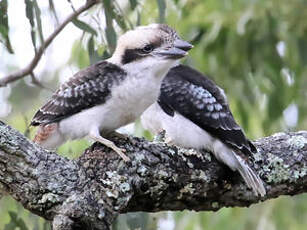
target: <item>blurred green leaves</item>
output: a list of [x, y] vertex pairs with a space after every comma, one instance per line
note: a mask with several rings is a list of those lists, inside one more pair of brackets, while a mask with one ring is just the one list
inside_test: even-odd
[[34, 8], [35, 16], [37, 24], [37, 26], [38, 33], [40, 40], [41, 44], [43, 44], [44, 40], [44, 38], [42, 28], [41, 16], [41, 12], [36, 0], [33, 0], [33, 4]]
[[159, 11], [159, 23], [164, 23], [165, 21], [166, 4], [166, 1], [164, 0], [157, 0], [157, 3]]
[[307, 222], [307, 209], [305, 200], [307, 199], [306, 194], [289, 199], [289, 197], [284, 197], [251, 206], [250, 208], [224, 208], [216, 212], [189, 212], [191, 211], [177, 212], [173, 215], [176, 223], [174, 230], [193, 230], [197, 229], [216, 230], [247, 230], [245, 229], [254, 230], [272, 230], [276, 229], [281, 230], [305, 230]]
[[14, 53], [9, 37], [8, 17], [7, 10], [8, 4], [7, 0], [1, 0], [0, 3], [0, 42], [4, 43], [5, 46], [8, 52], [12, 54]]
[[31, 27], [31, 31], [30, 31], [32, 42], [35, 51], [35, 53], [37, 48], [36, 39], [36, 34], [38, 31], [38, 35], [40, 39], [41, 45], [44, 41], [44, 38], [42, 28], [41, 16], [41, 12], [36, 0], [25, 0], [25, 4], [26, 6], [25, 10], [26, 12], [26, 16], [28, 19]]
[[23, 209], [22, 205], [18, 203], [11, 198], [7, 196], [4, 196], [0, 201], [0, 229], [3, 230], [51, 230], [50, 222], [47, 221], [31, 213], [27, 210]]
[[129, 0], [130, 6], [132, 11], [133, 10], [136, 8], [137, 4], [137, 0]]
[[26, 10], [25, 8], [26, 12], [26, 17], [28, 18], [31, 28], [31, 33], [30, 31], [31, 35], [32, 43], [35, 51], [36, 49], [36, 43], [35, 30], [34, 15], [33, 2], [30, 0], [25, 0]]
[[97, 62], [97, 60], [98, 62], [100, 58], [98, 52], [95, 50], [94, 39], [92, 35], [88, 41], [87, 47], [90, 59], [90, 63], [93, 64]]
[[9, 223], [5, 225], [4, 230], [18, 230], [16, 229], [24, 230], [28, 230], [28, 228], [26, 226], [25, 222], [20, 218], [18, 218], [17, 213], [10, 211], [9, 210], [10, 221]]
[[108, 45], [108, 49], [110, 53], [113, 53], [115, 49], [116, 45], [116, 41], [117, 37], [113, 24], [113, 11], [114, 7], [113, 6], [113, 2], [108, 0], [103, 0], [103, 3], [105, 15], [106, 25], [105, 32]]
[[85, 32], [87, 32], [93, 35], [93, 36], [97, 36], [97, 33], [91, 26], [84, 22], [79, 20], [76, 18], [72, 20], [72, 23], [77, 27]]
[[[304, 45], [306, 41], [307, 25], [306, 21], [307, 13], [306, 2], [295, 0], [289, 5], [288, 1], [280, 1], [274, 0], [266, 1], [262, 0], [256, 1], [218, 1], [208, 0], [206, 1], [188, 1], [182, 10], [182, 18], [179, 27], [188, 35], [195, 34], [194, 38], [197, 42], [194, 49], [190, 53], [192, 57], [190, 63], [209, 75], [224, 89], [230, 100], [235, 117], [248, 133], [249, 136], [258, 137], [276, 132], [285, 126], [283, 112], [291, 103], [298, 103], [305, 96], [302, 92], [306, 84], [306, 73], [307, 69], [304, 63]], [[306, 106], [299, 114], [299, 119], [297, 127], [301, 127], [305, 118], [300, 114], [306, 110]], [[284, 73], [286, 69], [291, 75], [292, 82], [290, 84]], [[278, 46], [282, 46], [283, 53], [279, 53]], [[294, 9], [300, 9], [296, 13]], [[305, 42], [301, 43], [303, 37]]]
[[57, 23], [59, 22], [56, 10], [55, 9], [54, 3], [53, 0], [48, 0], [49, 6], [49, 8], [51, 12], [54, 16], [55, 19]]
[[134, 213], [123, 214], [118, 216], [112, 227], [112, 230], [154, 230], [158, 229], [158, 227], [157, 220], [161, 217], [165, 217], [164, 213], [155, 214], [151, 214], [143, 212], [132, 212]]

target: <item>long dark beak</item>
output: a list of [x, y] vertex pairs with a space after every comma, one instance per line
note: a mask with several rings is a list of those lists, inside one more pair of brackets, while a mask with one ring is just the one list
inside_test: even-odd
[[187, 51], [194, 47], [193, 46], [193, 45], [185, 41], [180, 39], [176, 39], [173, 44], [173, 47], [168, 48], [164, 49], [157, 50], [155, 53], [160, 56], [162, 56], [168, 59], [178, 59], [183, 57], [187, 55], [188, 53]]

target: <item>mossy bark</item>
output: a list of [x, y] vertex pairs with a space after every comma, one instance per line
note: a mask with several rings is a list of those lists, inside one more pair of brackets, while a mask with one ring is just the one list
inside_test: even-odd
[[256, 196], [245, 185], [239, 174], [233, 172], [215, 160], [210, 153], [197, 151], [170, 146], [160, 142], [149, 142], [143, 139], [132, 137], [125, 139], [114, 138], [113, 140], [118, 146], [127, 150], [127, 155], [131, 158], [131, 162], [125, 163], [115, 153], [103, 146], [96, 143], [89, 147], [80, 158], [72, 160], [62, 157], [53, 152], [49, 152], [34, 144], [17, 131], [0, 122], [0, 188], [21, 203], [24, 207], [48, 220], [53, 221], [53, 230], [90, 229], [109, 229], [112, 223], [119, 213], [142, 211], [152, 212], [166, 210], [217, 210], [223, 207], [246, 206], [282, 195], [294, 195], [307, 191], [307, 132], [303, 131], [294, 133], [279, 133], [272, 136], [260, 139], [254, 143], [259, 151], [250, 162], [251, 166], [256, 170], [265, 183], [267, 195], [261, 198]]

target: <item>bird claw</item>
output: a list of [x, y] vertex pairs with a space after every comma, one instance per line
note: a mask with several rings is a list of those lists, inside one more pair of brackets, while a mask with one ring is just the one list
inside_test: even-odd
[[126, 149], [121, 148], [117, 148], [113, 150], [126, 162], [129, 162], [130, 160], [130, 158], [125, 154], [126, 150]]
[[126, 149], [121, 148], [119, 149], [123, 152], [127, 152]]

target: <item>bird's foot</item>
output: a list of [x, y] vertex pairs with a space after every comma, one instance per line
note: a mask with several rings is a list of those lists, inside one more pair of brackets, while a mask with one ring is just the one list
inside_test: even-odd
[[126, 152], [126, 149], [120, 148], [118, 148], [118, 147], [114, 145], [116, 147], [112, 148], [125, 162], [129, 162], [130, 160], [130, 158], [123, 152]]
[[126, 152], [126, 150], [118, 147], [111, 141], [99, 135], [93, 135], [93, 134], [89, 136], [94, 140], [97, 141], [106, 146], [112, 149], [113, 150], [126, 162], [130, 161], [130, 158], [125, 155], [124, 152]]

